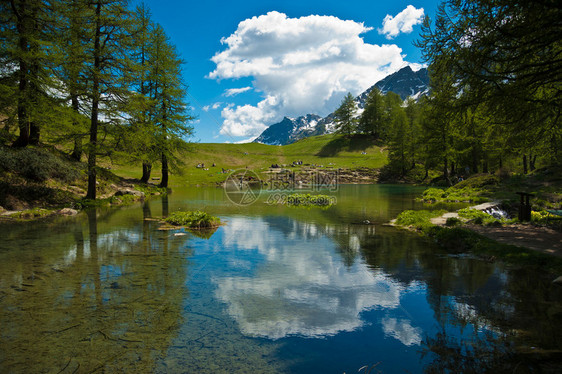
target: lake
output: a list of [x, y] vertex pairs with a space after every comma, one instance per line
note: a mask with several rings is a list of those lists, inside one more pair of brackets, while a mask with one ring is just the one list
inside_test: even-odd
[[[424, 188], [386, 185], [344, 185], [325, 193], [334, 197], [336, 204], [328, 208], [297, 208], [266, 203], [274, 194], [264, 192], [257, 201], [245, 206], [232, 204], [221, 188], [177, 188], [168, 196], [125, 207], [90, 210], [73, 217], [61, 217], [26, 223], [0, 224], [0, 372], [27, 373], [155, 372], [160, 373], [388, 373], [519, 371], [559, 369], [562, 325], [562, 287], [552, 284], [552, 276], [465, 255], [449, 255], [418, 234], [383, 225], [403, 210], [423, 207], [413, 200]], [[176, 210], [203, 210], [220, 217], [225, 224], [212, 232], [189, 232], [182, 229], [164, 230], [156, 219]]]

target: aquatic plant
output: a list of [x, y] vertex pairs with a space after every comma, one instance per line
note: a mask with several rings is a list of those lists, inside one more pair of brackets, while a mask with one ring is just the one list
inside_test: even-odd
[[215, 227], [220, 225], [221, 222], [219, 217], [212, 216], [205, 212], [201, 211], [188, 211], [184, 212], [180, 211], [177, 211], [170, 214], [165, 220], [166, 222], [176, 226], [185, 226], [191, 228], [210, 228]]

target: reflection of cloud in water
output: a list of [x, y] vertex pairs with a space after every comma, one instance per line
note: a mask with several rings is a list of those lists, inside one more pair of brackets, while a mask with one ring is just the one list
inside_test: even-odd
[[420, 328], [413, 327], [410, 322], [410, 321], [402, 319], [399, 320], [395, 318], [384, 318], [382, 321], [383, 332], [388, 336], [390, 336], [398, 340], [403, 344], [407, 346], [415, 345], [419, 345], [421, 342], [421, 334], [422, 332]]
[[[317, 337], [335, 334], [342, 331], [352, 331], [364, 325], [359, 313], [374, 308], [398, 308], [403, 287], [382, 273], [368, 269], [361, 260], [348, 267], [335, 252], [335, 243], [326, 237], [320, 236], [305, 240], [300, 235], [288, 236], [270, 228], [269, 224], [262, 220], [250, 220], [242, 218], [232, 218], [224, 228], [224, 248], [236, 245], [238, 249], [256, 250], [267, 260], [254, 268], [252, 275], [214, 276], [213, 280], [217, 285], [216, 296], [228, 305], [228, 312], [238, 323], [242, 332], [247, 335], [277, 339], [290, 335]], [[229, 268], [230, 274], [247, 269], [246, 263], [239, 268]], [[235, 266], [237, 262], [228, 258], [229, 265]], [[223, 253], [228, 257], [235, 254]]]

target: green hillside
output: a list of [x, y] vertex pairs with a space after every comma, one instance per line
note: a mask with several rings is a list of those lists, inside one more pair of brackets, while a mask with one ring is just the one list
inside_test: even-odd
[[[206, 184], [212, 184], [223, 181], [228, 174], [221, 170], [249, 169], [261, 174], [269, 169], [273, 164], [284, 165], [298, 170], [303, 167], [356, 169], [361, 168], [379, 169], [387, 163], [387, 154], [384, 149], [376, 145], [371, 137], [364, 135], [357, 135], [350, 137], [332, 134], [307, 138], [289, 145], [281, 146], [266, 145], [257, 143], [236, 144], [212, 143], [193, 143], [190, 150], [182, 156], [184, 164], [179, 171], [171, 175], [170, 186]], [[111, 165], [113, 171], [118, 175], [131, 178], [139, 178], [141, 174], [141, 166], [129, 166]], [[152, 178], [160, 178], [159, 166], [154, 164]], [[294, 161], [302, 161], [303, 166], [290, 167]], [[205, 168], [197, 168], [197, 164], [204, 164]]]

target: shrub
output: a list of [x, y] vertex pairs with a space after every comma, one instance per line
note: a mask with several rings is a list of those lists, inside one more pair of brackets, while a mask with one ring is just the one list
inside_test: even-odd
[[500, 183], [500, 179], [497, 175], [484, 174], [480, 174], [471, 177], [462, 181], [451, 187], [453, 189], [463, 189], [467, 188], [474, 189], [479, 189], [485, 186], [489, 187], [490, 186], [495, 186]]
[[455, 226], [461, 223], [461, 222], [462, 221], [455, 217], [448, 217], [446, 221], [445, 225], [449, 227], [454, 226]]
[[425, 202], [472, 202], [479, 203], [489, 201], [485, 196], [482, 196], [483, 192], [481, 190], [468, 187], [460, 189], [451, 187], [445, 190], [437, 188], [430, 188], [424, 191], [422, 199]]
[[0, 165], [6, 171], [15, 173], [32, 180], [42, 182], [50, 178], [58, 179], [64, 182], [69, 182], [77, 179], [80, 175], [79, 171], [68, 161], [63, 160], [52, 153], [42, 149], [36, 148], [13, 149], [6, 147], [0, 147]]
[[418, 229], [424, 229], [432, 225], [429, 219], [441, 216], [446, 211], [442, 210], [436, 210], [432, 211], [426, 210], [405, 210], [398, 215], [396, 219], [395, 224], [403, 226], [412, 226]]
[[545, 210], [540, 210], [542, 211], [532, 211], [531, 214], [531, 221], [535, 223], [543, 224], [544, 223], [548, 223], [551, 221], [562, 220], [562, 217], [551, 213]]
[[185, 212], [177, 211], [169, 215], [165, 220], [168, 223], [178, 226], [184, 226], [192, 228], [209, 228], [218, 226], [221, 222], [219, 218], [212, 216], [205, 212], [199, 211], [189, 211]]
[[447, 197], [447, 194], [445, 190], [437, 188], [429, 188], [423, 192], [423, 201], [428, 202], [432, 202], [439, 201]]
[[476, 209], [469, 208], [459, 209], [458, 213], [461, 218], [467, 219], [470, 223], [479, 224], [491, 225], [496, 224], [500, 224], [505, 220], [500, 220], [495, 218], [491, 215], [483, 211]]

